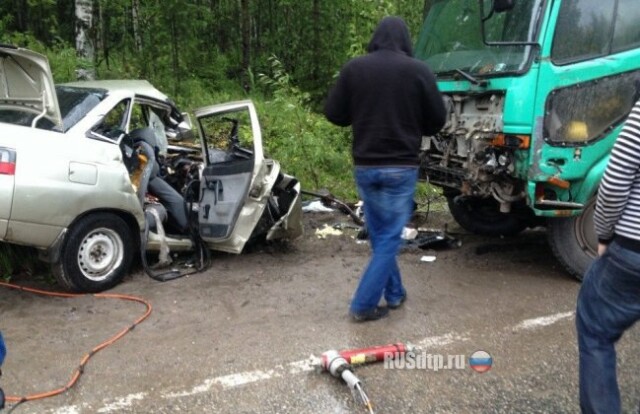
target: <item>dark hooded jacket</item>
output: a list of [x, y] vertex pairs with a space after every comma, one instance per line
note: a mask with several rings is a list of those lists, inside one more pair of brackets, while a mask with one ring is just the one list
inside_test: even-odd
[[425, 63], [413, 58], [411, 41], [408, 29], [404, 21], [396, 17], [386, 17], [378, 24], [368, 48], [368, 54], [352, 59], [342, 68], [337, 81], [330, 93], [325, 105], [325, 114], [328, 120], [339, 126], [353, 125], [353, 159], [356, 166], [417, 166], [419, 161], [418, 155], [422, 136], [433, 135], [441, 129], [445, 122], [446, 112], [442, 97], [437, 87], [434, 75]]

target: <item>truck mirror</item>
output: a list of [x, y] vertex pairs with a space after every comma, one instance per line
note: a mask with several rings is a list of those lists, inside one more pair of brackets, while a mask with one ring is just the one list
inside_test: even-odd
[[515, 5], [515, 0], [494, 0], [493, 5], [493, 11], [498, 13], [508, 11], [513, 9]]

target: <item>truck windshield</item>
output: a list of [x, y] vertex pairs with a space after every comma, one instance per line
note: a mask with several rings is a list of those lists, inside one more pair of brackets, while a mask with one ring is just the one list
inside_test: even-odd
[[[524, 44], [516, 44], [495, 46], [487, 46], [483, 41], [481, 31], [480, 1], [483, 1], [485, 15], [490, 11], [492, 0], [434, 0], [425, 20], [415, 48], [416, 57], [426, 61], [432, 70], [440, 77], [455, 73], [458, 69], [474, 76], [497, 75], [509, 72], [521, 72], [526, 70], [529, 64], [532, 46]], [[544, 0], [518, 0], [512, 10], [500, 13], [493, 13], [485, 23], [486, 41], [491, 42], [532, 42], [536, 40], [539, 17]]]

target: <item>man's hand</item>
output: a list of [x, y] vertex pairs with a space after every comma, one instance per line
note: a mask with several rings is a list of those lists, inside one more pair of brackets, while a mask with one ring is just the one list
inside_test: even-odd
[[608, 245], [602, 243], [598, 243], [598, 247], [597, 252], [598, 256], [602, 256], [605, 252], [608, 246]]

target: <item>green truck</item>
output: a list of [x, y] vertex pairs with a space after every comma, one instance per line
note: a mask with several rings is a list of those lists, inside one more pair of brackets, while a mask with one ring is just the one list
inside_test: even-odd
[[449, 111], [447, 124], [437, 136], [423, 137], [421, 174], [424, 179], [442, 188], [454, 218], [465, 230], [484, 235], [515, 235], [527, 228], [542, 224], [547, 226], [550, 245], [559, 262], [573, 275], [580, 279], [596, 254], [597, 241], [593, 226], [595, 199], [610, 151], [626, 117], [640, 94], [640, 8], [634, 0], [427, 0], [428, 12], [415, 48], [416, 57], [425, 61], [435, 73]]

